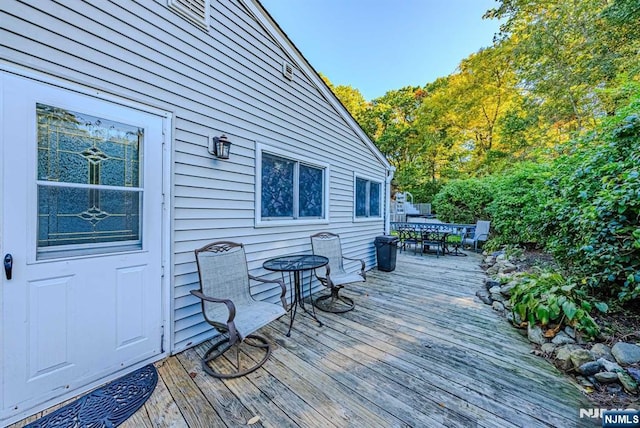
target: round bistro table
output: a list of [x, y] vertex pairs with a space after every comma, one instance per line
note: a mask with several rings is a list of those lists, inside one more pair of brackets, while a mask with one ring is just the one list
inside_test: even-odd
[[[284, 279], [284, 273], [289, 271], [289, 278], [292, 304], [289, 310], [291, 313], [290, 325], [286, 336], [290, 337], [292, 327], [296, 314], [298, 305], [307, 313], [322, 327], [322, 322], [317, 318], [312, 300], [311, 302], [312, 312], [306, 310], [304, 302], [303, 287], [301, 277], [302, 272], [319, 268], [328, 264], [329, 260], [324, 256], [304, 254], [297, 254], [278, 257], [267, 260], [263, 263], [263, 267], [268, 270], [281, 272]], [[309, 296], [311, 299], [311, 291], [312, 275], [309, 275]], [[291, 286], [291, 275], [293, 275], [293, 286]]]

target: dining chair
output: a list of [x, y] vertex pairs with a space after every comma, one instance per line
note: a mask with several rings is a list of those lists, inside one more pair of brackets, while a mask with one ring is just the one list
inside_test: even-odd
[[[313, 303], [318, 309], [328, 312], [337, 313], [342, 313], [352, 310], [355, 306], [355, 302], [350, 298], [339, 293], [345, 284], [366, 281], [365, 264], [364, 260], [355, 258], [345, 257], [342, 252], [341, 241], [339, 235], [328, 232], [321, 232], [311, 236], [312, 250], [314, 254], [323, 256], [328, 258], [329, 262], [324, 268], [316, 269], [315, 274], [318, 280], [326, 287], [330, 290], [330, 294], [318, 297]], [[356, 261], [360, 262], [360, 272], [347, 272], [344, 267], [344, 260]]]
[[438, 229], [427, 228], [422, 230], [421, 247], [424, 253], [426, 249], [427, 250], [435, 249], [437, 259], [441, 253], [443, 256], [446, 245], [445, 241], [448, 234]]
[[398, 229], [400, 248], [401, 251], [406, 251], [408, 245], [412, 245], [414, 250], [414, 254], [416, 254], [422, 240], [422, 236], [420, 232], [414, 228], [408, 227], [404, 227], [399, 229]]
[[[192, 290], [191, 294], [201, 299], [202, 311], [206, 322], [215, 328], [220, 333], [202, 359], [203, 370], [210, 375], [219, 378], [234, 378], [248, 374], [262, 366], [271, 355], [271, 347], [266, 338], [253, 332], [285, 314], [287, 306], [285, 298], [286, 289], [283, 280], [272, 280], [255, 277], [249, 274], [243, 244], [227, 241], [218, 241], [195, 250], [200, 286], [198, 290]], [[278, 304], [255, 300], [250, 291], [250, 280], [266, 283], [273, 283], [280, 292], [280, 300]], [[230, 358], [232, 367], [224, 369], [224, 364], [216, 364], [215, 360], [232, 348], [235, 352], [235, 360]], [[242, 353], [247, 355], [243, 366], [240, 357]]]

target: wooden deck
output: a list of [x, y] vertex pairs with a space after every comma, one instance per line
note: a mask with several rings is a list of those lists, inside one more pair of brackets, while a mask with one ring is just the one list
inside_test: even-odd
[[153, 395], [139, 411], [122, 426], [129, 428], [148, 427], [215, 427], [252, 425], [270, 427], [426, 427], [595, 426], [588, 419], [579, 419], [579, 409], [592, 407], [576, 386], [544, 360], [531, 354], [529, 342], [490, 308], [474, 298], [475, 291], [483, 286], [484, 274], [478, 265], [480, 256], [454, 257], [415, 256], [399, 253], [395, 272], [369, 271], [367, 283], [350, 285], [347, 294], [356, 299], [356, 309], [346, 314], [318, 313], [325, 325], [321, 328], [309, 317], [298, 313], [290, 339], [283, 340], [290, 319], [286, 316], [260, 331], [274, 342], [274, 353], [262, 368], [244, 378], [222, 381], [211, 378], [201, 371], [199, 357], [204, 351], [204, 344], [156, 364], [161, 377]]

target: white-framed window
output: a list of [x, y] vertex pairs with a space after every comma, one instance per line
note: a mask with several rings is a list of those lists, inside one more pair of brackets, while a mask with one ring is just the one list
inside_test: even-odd
[[50, 105], [36, 103], [37, 131], [37, 198], [38, 202], [37, 229], [37, 259], [46, 259], [79, 255], [138, 250], [142, 249], [142, 216], [144, 195], [143, 164], [144, 128]]
[[382, 218], [382, 181], [376, 180], [372, 178], [359, 175], [354, 173], [354, 221], [373, 220], [378, 220]]
[[328, 187], [329, 177], [329, 165], [262, 144], [256, 143], [256, 226], [269, 226], [293, 224], [313, 224], [328, 223], [329, 219], [328, 211], [329, 203]]

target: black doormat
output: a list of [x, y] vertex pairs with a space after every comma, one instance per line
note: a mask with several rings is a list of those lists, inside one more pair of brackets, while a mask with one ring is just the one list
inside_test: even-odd
[[25, 428], [105, 428], [117, 427], [138, 410], [151, 395], [154, 390], [158, 380], [158, 375], [154, 366], [150, 364], [89, 393], [53, 412], [29, 424]]

